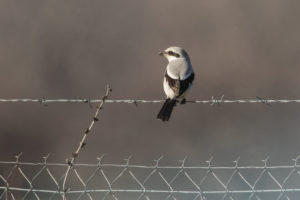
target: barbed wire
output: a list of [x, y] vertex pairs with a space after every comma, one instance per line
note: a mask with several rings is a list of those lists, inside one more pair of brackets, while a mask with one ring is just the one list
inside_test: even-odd
[[[235, 104], [233, 103], [242, 104], [248, 103], [250, 104], [261, 103], [269, 105], [275, 103], [300, 103], [300, 99], [269, 99], [261, 97], [256, 97], [256, 99], [235, 99], [237, 100], [224, 99], [224, 95], [219, 99], [212, 96], [211, 99], [205, 100], [187, 100], [186, 103], [207, 104], [213, 105], [218, 104], [218, 105], [223, 104]], [[83, 98], [75, 99], [53, 99], [35, 98], [13, 99], [2, 99], [4, 98], [0, 99], [0, 103], [38, 103], [46, 105], [46, 104], [53, 103], [86, 103], [90, 104], [95, 103], [100, 103], [103, 101], [100, 99], [87, 99]], [[150, 103], [162, 103], [166, 100], [157, 100], [135, 99], [110, 99], [105, 101], [107, 103], [125, 103], [129, 104]]]
[[[257, 199], [255, 200], [270, 199], [298, 199], [300, 192], [300, 174], [298, 161], [300, 156], [292, 160], [292, 163], [287, 165], [270, 165], [267, 158], [263, 160], [261, 165], [251, 166], [244, 166], [239, 164], [240, 157], [233, 161], [233, 165], [227, 166], [218, 166], [213, 164], [213, 158], [209, 159], [204, 165], [190, 166], [186, 164], [186, 158], [179, 161], [179, 164], [169, 165], [165, 165], [161, 164], [163, 157], [156, 159], [153, 165], [141, 165], [131, 164], [131, 156], [125, 159], [123, 164], [103, 163], [104, 156], [99, 157], [95, 163], [74, 163], [70, 171], [71, 187], [66, 191], [62, 191], [62, 181], [65, 175], [64, 173], [58, 175], [57, 171], [61, 170], [64, 171], [69, 165], [65, 163], [54, 163], [48, 162], [49, 155], [43, 157], [43, 162], [23, 162], [19, 160], [22, 154], [18, 154], [15, 161], [0, 161], [0, 199], [62, 199], [63, 194], [67, 195], [70, 199], [112, 199], [116, 200], [127, 199], [144, 199], [148, 200], [153, 199], [194, 199], [208, 200], [211, 199], [231, 200], [238, 199]], [[22, 186], [15, 185], [17, 176], [22, 182]], [[38, 179], [44, 174], [42, 180]], [[6, 176], [2, 171], [7, 171]], [[42, 189], [40, 185], [44, 186]]]

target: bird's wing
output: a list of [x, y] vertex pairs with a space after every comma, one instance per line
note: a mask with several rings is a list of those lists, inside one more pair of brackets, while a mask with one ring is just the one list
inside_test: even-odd
[[194, 75], [195, 76], [193, 72], [191, 75], [184, 80], [180, 80], [180, 84], [179, 95], [180, 96], [189, 88], [192, 83], [194, 79]]
[[178, 97], [182, 95], [189, 87], [192, 83], [194, 79], [194, 73], [193, 73], [187, 78], [183, 80], [178, 79], [174, 79], [169, 76], [167, 72], [166, 71], [165, 76], [166, 80], [170, 87], [173, 91], [176, 97]]
[[180, 89], [180, 79], [178, 78], [179, 79], [175, 79], [171, 78], [168, 74], [166, 70], [165, 77], [167, 82], [169, 86], [172, 90], [177, 98], [178, 95], [179, 97]]

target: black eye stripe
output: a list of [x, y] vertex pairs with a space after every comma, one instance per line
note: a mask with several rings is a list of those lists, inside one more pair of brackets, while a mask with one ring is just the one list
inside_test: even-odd
[[172, 56], [179, 57], [180, 57], [180, 55], [172, 51], [168, 51], [168, 54]]

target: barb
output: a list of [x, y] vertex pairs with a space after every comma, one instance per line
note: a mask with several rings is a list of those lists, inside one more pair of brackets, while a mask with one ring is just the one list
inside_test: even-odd
[[[256, 97], [256, 99], [235, 99], [237, 100], [224, 99], [224, 95], [222, 95], [220, 99], [215, 99], [214, 95], [208, 100], [189, 100], [185, 102], [187, 103], [204, 104], [216, 105], [225, 104], [251, 104], [262, 103], [268, 105], [276, 103], [300, 103], [300, 99], [267, 99], [259, 97]], [[75, 99], [45, 99], [29, 98], [25, 98], [23, 99], [0, 99], [0, 103], [38, 103], [47, 106], [52, 103], [78, 103], [89, 104], [90, 106], [95, 103], [101, 103], [103, 99], [81, 99], [83, 98]], [[105, 100], [105, 103], [117, 103], [132, 104], [136, 105], [145, 103], [162, 103], [166, 100], [156, 100], [134, 99], [125, 99], [121, 100], [115, 99], [111, 99], [109, 100]]]
[[260, 97], [257, 96], [256, 98], [262, 102], [260, 103], [267, 104], [265, 105], [271, 106], [271, 104], [270, 104], [268, 99]]
[[[72, 157], [67, 159], [68, 168], [67, 169], [64, 178], [62, 187], [63, 189], [63, 199], [66, 200], [66, 193], [68, 190], [68, 188], [65, 188], [66, 182], [70, 169], [73, 167], [75, 160], [78, 156], [80, 152], [80, 150], [86, 146], [86, 142], [85, 141], [87, 137], [87, 136], [92, 129], [96, 121], [97, 122], [99, 120], [98, 117], [100, 111], [103, 107], [104, 103], [107, 99], [111, 91], [112, 91], [108, 84], [107, 86], [106, 93], [102, 98], [98, 107], [97, 108], [92, 121], [91, 122], [88, 128], [84, 130], [83, 136], [79, 144], [79, 145], [74, 153], [72, 153]], [[75, 172], [79, 179], [82, 184], [86, 187], [81, 178], [78, 175], [76, 170]], [[90, 198], [91, 200], [91, 198], [88, 192], [89, 199]]]

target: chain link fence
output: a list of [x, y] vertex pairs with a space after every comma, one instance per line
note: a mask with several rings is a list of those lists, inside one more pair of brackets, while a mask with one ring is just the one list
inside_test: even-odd
[[162, 157], [154, 161], [152, 165], [141, 165], [133, 164], [128, 157], [122, 164], [111, 164], [103, 162], [103, 157], [98, 158], [97, 162], [89, 164], [85, 163], [73, 163], [66, 182], [66, 187], [64, 191], [62, 189], [62, 184], [68, 164], [64, 163], [52, 163], [47, 161], [48, 156], [43, 158], [43, 162], [38, 163], [20, 162], [20, 155], [17, 155], [15, 161], [8, 162], [0, 161], [0, 199], [38, 199], [48, 199], [50, 200], [63, 199], [63, 193], [67, 199], [87, 199], [128, 200], [173, 199], [194, 200], [198, 199], [207, 200], [247, 199], [264, 200], [299, 199], [300, 193], [300, 174], [298, 162], [299, 157], [291, 161], [288, 165], [283, 166], [273, 166], [268, 164], [268, 159], [262, 161], [260, 165], [254, 166], [241, 166], [238, 159], [230, 166], [215, 166], [211, 159], [202, 165], [196, 166], [189, 166], [184, 158], [176, 165], [168, 166], [161, 164]]

